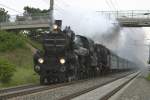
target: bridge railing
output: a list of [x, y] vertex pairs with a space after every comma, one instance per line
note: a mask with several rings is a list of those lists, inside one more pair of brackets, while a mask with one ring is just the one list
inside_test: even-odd
[[35, 24], [41, 24], [48, 23], [50, 21], [47, 19], [41, 19], [37, 20], [29, 20], [31, 21], [28, 20], [24, 21], [20, 21], [10, 22], [6, 22], [0, 23], [0, 25], [1, 27], [6, 26], [10, 26], [14, 25], [14, 26], [18, 25], [22, 25]]
[[145, 18], [149, 19], [150, 17], [150, 10], [130, 10], [126, 11], [96, 11], [98, 12], [102, 13], [101, 14], [106, 16], [107, 18], [111, 19], [124, 18], [134, 18], [132, 19], [137, 18]]
[[51, 20], [49, 20], [49, 16], [46, 14], [42, 14], [44, 15], [40, 15], [34, 16], [36, 15], [32, 16], [31, 15], [29, 16], [30, 15], [26, 16], [20, 15], [10, 16], [9, 22], [8, 20], [6, 21], [0, 22], [0, 27], [11, 26], [23, 25], [38, 24], [42, 24], [47, 23]]

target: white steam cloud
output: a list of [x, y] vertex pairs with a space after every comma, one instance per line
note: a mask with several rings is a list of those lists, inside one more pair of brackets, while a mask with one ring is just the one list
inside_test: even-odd
[[104, 45], [108, 48], [115, 52], [120, 56], [127, 59], [135, 62], [142, 68], [146, 65], [146, 61], [147, 59], [145, 55], [144, 54], [147, 47], [145, 47], [144, 42], [145, 36], [145, 32], [141, 29], [143, 28], [121, 28], [117, 23], [115, 20], [108, 20], [104, 15], [103, 17], [100, 13], [91, 11], [84, 9], [85, 10], [71, 8], [69, 9], [65, 9], [66, 11], [61, 15], [55, 15], [56, 19], [62, 19], [63, 21], [63, 27], [67, 26], [71, 26], [71, 27], [76, 34], [78, 34], [86, 36], [90, 38], [96, 42]]

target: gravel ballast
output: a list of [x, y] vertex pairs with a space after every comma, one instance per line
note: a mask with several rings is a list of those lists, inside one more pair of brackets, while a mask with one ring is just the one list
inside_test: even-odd
[[120, 74], [108, 75], [108, 76], [97, 78], [82, 82], [81, 84], [81, 82], [74, 84], [73, 84], [66, 86], [61, 87], [53, 89], [40, 92], [27, 95], [13, 98], [9, 99], [10, 100], [57, 100], [64, 97], [77, 92], [82, 91], [89, 88], [94, 86], [97, 85], [105, 83], [110, 81], [111, 80], [112, 80], [125, 75], [128, 73], [126, 72], [122, 74]]

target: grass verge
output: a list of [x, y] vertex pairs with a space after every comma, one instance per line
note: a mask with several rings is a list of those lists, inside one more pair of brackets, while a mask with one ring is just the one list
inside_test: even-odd
[[22, 36], [14, 33], [4, 32], [6, 31], [0, 31], [0, 59], [2, 59], [6, 60], [15, 66], [15, 70], [16, 70], [12, 76], [10, 81], [7, 83], [0, 83], [0, 88], [2, 88], [14, 86], [26, 84], [33, 83], [38, 83], [39, 81], [39, 76], [34, 72], [33, 67], [33, 53], [30, 48], [25, 45], [27, 43], [31, 44], [33, 47], [38, 48], [42, 48], [41, 44], [38, 43]]
[[150, 72], [148, 76], [147, 75], [147, 80], [149, 80], [150, 82]]
[[15, 73], [12, 77], [11, 81], [8, 83], [4, 84], [0, 84], [0, 88], [4, 88], [9, 87], [20, 85], [32, 83], [38, 83], [39, 82], [38, 79], [39, 81], [39, 76], [34, 72], [32, 68], [18, 68], [20, 67], [16, 68], [16, 72]]
[[33, 58], [32, 53], [29, 48], [18, 48], [20, 49], [16, 49], [10, 52], [1, 53], [0, 51], [0, 59], [5, 59], [14, 64], [15, 66], [16, 64], [16, 68], [15, 68], [16, 70], [13, 76], [12, 77], [10, 82], [6, 84], [6, 83], [4, 84], [0, 83], [0, 88], [2, 88], [14, 86], [25, 84], [32, 83], [38, 83], [39, 79], [39, 76], [34, 72], [33, 67], [33, 60], [32, 60]]

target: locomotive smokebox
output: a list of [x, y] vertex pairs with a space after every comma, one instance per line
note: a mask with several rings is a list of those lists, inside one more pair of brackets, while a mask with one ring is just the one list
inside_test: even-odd
[[45, 34], [44, 41], [43, 40], [44, 49], [47, 54], [56, 54], [63, 53], [66, 49], [67, 48], [69, 43], [67, 42], [69, 42], [68, 39], [65, 34], [64, 34], [60, 32], [61, 33], [55, 34], [51, 33], [53, 34]]

